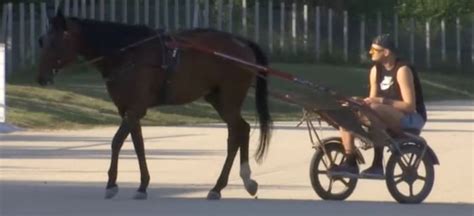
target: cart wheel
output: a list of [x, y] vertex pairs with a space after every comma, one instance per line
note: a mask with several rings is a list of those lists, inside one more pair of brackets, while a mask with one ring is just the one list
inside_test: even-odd
[[327, 168], [329, 168], [332, 163], [338, 165], [345, 159], [344, 149], [340, 141], [336, 140], [330, 140], [327, 142], [323, 142], [324, 146], [330, 157], [331, 158], [326, 157], [322, 149], [317, 149], [312, 159], [310, 169], [310, 177], [313, 189], [317, 193], [319, 197], [325, 200], [343, 200], [350, 196], [354, 190], [357, 183], [358, 178], [330, 177], [327, 174]]
[[400, 203], [420, 203], [428, 196], [431, 191], [434, 181], [434, 166], [432, 161], [425, 155], [420, 162], [418, 167], [416, 167], [416, 162], [420, 157], [422, 153], [422, 149], [415, 146], [408, 146], [401, 149], [401, 154], [392, 153], [387, 163], [386, 170], [386, 185], [392, 197]]

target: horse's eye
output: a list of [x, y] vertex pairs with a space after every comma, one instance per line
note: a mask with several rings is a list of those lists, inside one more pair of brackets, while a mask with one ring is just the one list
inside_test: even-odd
[[43, 37], [42, 36], [38, 39], [39, 47], [42, 48], [43, 48]]

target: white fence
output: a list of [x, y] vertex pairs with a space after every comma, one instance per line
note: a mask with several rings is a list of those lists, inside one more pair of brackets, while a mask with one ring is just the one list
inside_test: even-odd
[[6, 93], [5, 84], [5, 44], [1, 43], [0, 43], [0, 124], [5, 123], [6, 117], [5, 119], [6, 113], [6, 108], [5, 91]]
[[[397, 16], [378, 13], [365, 15], [353, 14], [347, 11], [336, 11], [313, 4], [306, 4], [296, 0], [257, 0], [253, 1], [241, 0], [240, 4], [235, 4], [235, 0], [77, 0], [64, 0], [63, 10], [66, 15], [99, 20], [148, 25], [155, 28], [163, 28], [169, 31], [197, 27], [210, 27], [242, 35], [259, 43], [271, 56], [273, 61], [281, 61], [294, 62], [298, 61], [313, 62], [355, 63], [367, 61], [367, 51], [371, 38], [380, 33], [385, 32], [393, 34], [397, 45], [403, 56], [418, 66], [429, 68], [447, 68], [473, 72], [474, 58], [474, 15], [458, 17], [454, 20], [423, 21], [412, 18], [402, 19]], [[53, 6], [44, 3], [14, 4], [4, 4], [1, 18], [0, 39], [6, 42], [6, 56], [7, 74], [22, 67], [35, 64], [37, 53], [37, 37], [46, 31], [47, 11], [53, 13], [60, 1], [55, 0]]]

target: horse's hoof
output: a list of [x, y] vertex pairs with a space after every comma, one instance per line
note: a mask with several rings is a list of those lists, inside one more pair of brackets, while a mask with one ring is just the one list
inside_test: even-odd
[[142, 192], [138, 191], [135, 193], [135, 197], [134, 195], [133, 199], [138, 200], [146, 200], [147, 198], [147, 194], [146, 192]]
[[112, 187], [107, 189], [106, 188], [105, 199], [109, 199], [113, 198], [117, 194], [119, 190], [117, 186]]
[[211, 191], [208, 193], [207, 199], [210, 200], [220, 200], [221, 198], [221, 194], [219, 192]]
[[248, 182], [244, 183], [245, 187], [247, 191], [251, 196], [255, 196], [257, 192], [258, 188], [258, 184], [257, 182], [253, 180], [249, 180]]

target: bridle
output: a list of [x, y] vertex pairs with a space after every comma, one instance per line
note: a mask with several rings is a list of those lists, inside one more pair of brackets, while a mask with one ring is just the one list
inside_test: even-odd
[[[129, 49], [136, 47], [145, 43], [153, 40], [157, 38], [160, 38], [160, 42], [162, 50], [161, 49], [163, 61], [161, 62], [164, 62], [165, 56], [165, 49], [167, 45], [163, 40], [163, 32], [158, 30], [157, 29], [156, 34], [153, 35], [123, 47], [117, 50], [114, 54], [121, 53], [128, 50]], [[70, 68], [79, 67], [96, 63], [101, 61], [107, 58], [110, 55], [102, 55], [83, 62], [70, 65], [63, 68]], [[52, 73], [53, 79], [59, 72], [59, 67], [62, 63], [63, 61], [61, 57], [59, 57], [55, 60], [55, 64], [52, 69]], [[171, 40], [174, 41], [174, 37], [168, 36], [173, 39]], [[42, 42], [40, 42], [40, 46], [42, 46]]]

